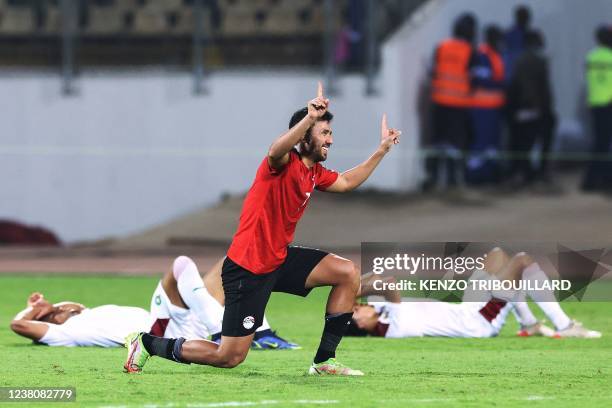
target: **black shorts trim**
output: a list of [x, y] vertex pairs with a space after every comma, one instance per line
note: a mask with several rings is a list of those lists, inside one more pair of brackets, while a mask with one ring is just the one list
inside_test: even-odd
[[238, 265], [227, 256], [222, 266], [222, 279], [225, 296], [225, 308], [222, 326], [222, 336], [240, 337], [252, 334], [262, 323], [266, 305], [272, 292], [282, 292], [304, 297], [310, 293], [311, 289], [306, 289], [305, 284], [308, 277], [316, 265], [329, 253], [316, 249], [294, 246], [290, 246], [287, 250], [287, 257], [281, 266], [267, 274], [255, 274]]

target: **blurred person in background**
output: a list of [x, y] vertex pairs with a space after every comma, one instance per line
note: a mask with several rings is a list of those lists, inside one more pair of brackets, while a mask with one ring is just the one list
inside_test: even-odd
[[490, 183], [497, 182], [500, 178], [500, 170], [498, 160], [498, 153], [501, 141], [502, 110], [505, 104], [505, 72], [504, 63], [500, 54], [500, 48], [503, 34], [499, 26], [491, 25], [485, 29], [485, 42], [479, 46], [475, 65], [472, 71], [474, 89], [473, 98], [473, 108], [471, 112], [473, 127], [474, 137], [466, 170], [466, 181], [475, 184]]
[[364, 37], [366, 17], [366, 5], [364, 0], [350, 0], [343, 11], [342, 20], [342, 26], [337, 35], [335, 47], [334, 58], [336, 64], [346, 69], [353, 70], [358, 69], [364, 65]]
[[591, 151], [592, 155], [581, 188], [586, 191], [612, 191], [612, 167], [610, 160], [612, 137], [612, 27], [601, 26], [596, 31], [596, 37], [597, 45], [587, 56], [586, 76], [588, 88], [588, 104], [591, 111], [594, 136]]
[[526, 37], [527, 33], [530, 29], [531, 17], [531, 11], [526, 5], [520, 5], [514, 9], [514, 25], [505, 33], [504, 44], [505, 45], [504, 60], [507, 76], [507, 78], [510, 78], [513, 72], [516, 61], [526, 49]]
[[[510, 165], [510, 179], [516, 187], [529, 185], [536, 180], [550, 182], [548, 159], [553, 139], [556, 122], [553, 105], [553, 98], [547, 57], [543, 55], [544, 41], [542, 33], [536, 30], [528, 31], [525, 39], [526, 49], [516, 62], [507, 92], [507, 101], [510, 126], [510, 149], [513, 155]], [[533, 167], [530, 156], [533, 148], [537, 142], [541, 145], [541, 158], [538, 168]]]
[[455, 22], [453, 28], [453, 36], [441, 42], [436, 49], [433, 62], [431, 91], [433, 128], [432, 143], [435, 152], [426, 159], [427, 178], [423, 187], [425, 192], [434, 188], [440, 183], [440, 171], [444, 166], [446, 173], [446, 186], [455, 187], [462, 181], [462, 175], [464, 168], [464, 152], [470, 144], [472, 136], [472, 127], [470, 113], [472, 105], [472, 83], [471, 71], [476, 61], [476, 56], [473, 44], [475, 40], [477, 25], [476, 19], [470, 12], [460, 16]]

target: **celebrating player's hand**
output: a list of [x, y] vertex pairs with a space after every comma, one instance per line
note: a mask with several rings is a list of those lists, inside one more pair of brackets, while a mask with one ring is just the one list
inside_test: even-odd
[[392, 146], [399, 143], [400, 139], [401, 131], [394, 128], [389, 128], [387, 122], [387, 117], [386, 113], [382, 116], [381, 131], [381, 141], [380, 146], [385, 153], [389, 151]]
[[324, 115], [327, 111], [329, 104], [329, 99], [324, 98], [323, 89], [323, 85], [319, 80], [318, 86], [317, 97], [308, 102], [308, 115], [312, 120], [316, 120]]

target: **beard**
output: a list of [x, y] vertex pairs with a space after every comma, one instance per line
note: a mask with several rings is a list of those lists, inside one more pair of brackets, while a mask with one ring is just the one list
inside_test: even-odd
[[314, 162], [324, 162], [327, 158], [326, 152], [325, 154], [323, 150], [324, 145], [314, 145], [311, 143], [303, 143], [300, 148], [302, 155], [308, 157]]

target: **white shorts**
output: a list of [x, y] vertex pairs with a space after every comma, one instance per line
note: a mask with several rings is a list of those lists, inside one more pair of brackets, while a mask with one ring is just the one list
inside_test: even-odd
[[163, 337], [169, 338], [204, 339], [208, 338], [210, 334], [206, 328], [200, 321], [191, 311], [172, 304], [164, 290], [160, 281], [151, 299], [150, 313], [153, 320], [152, 332], [157, 335], [162, 334], [154, 330], [156, 326], [163, 331]]

